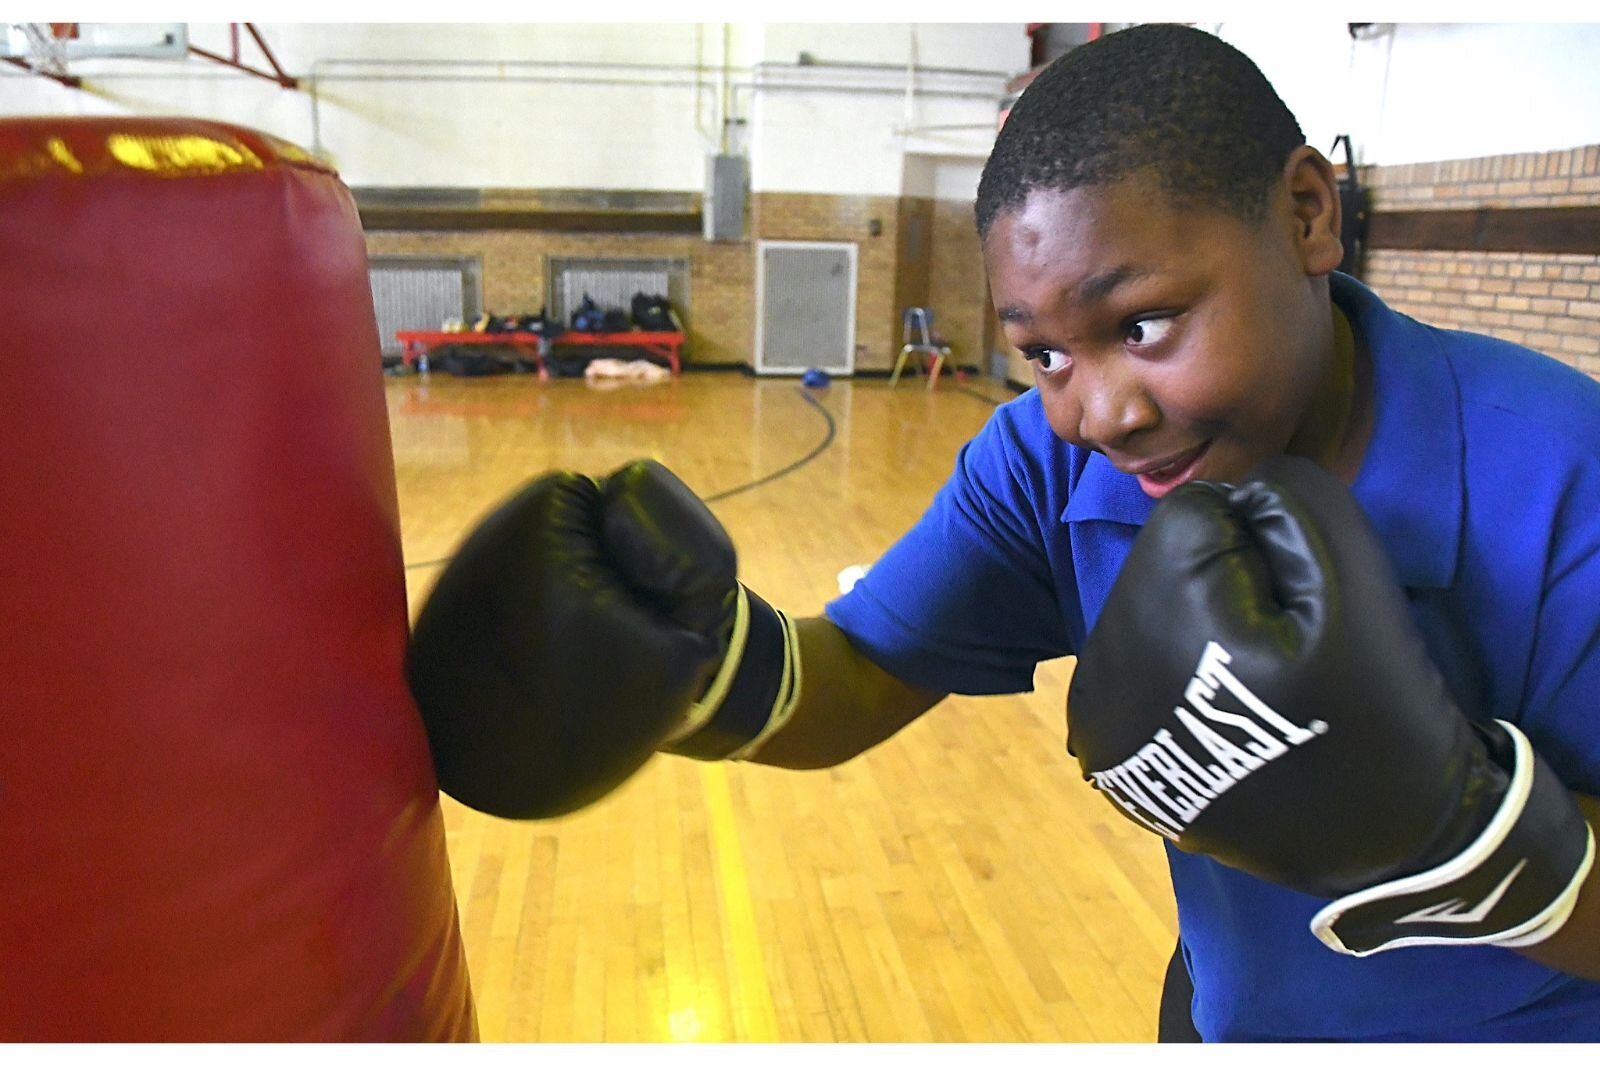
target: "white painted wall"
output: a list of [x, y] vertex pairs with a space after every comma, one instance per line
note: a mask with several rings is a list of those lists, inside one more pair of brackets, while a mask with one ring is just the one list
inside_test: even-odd
[[[293, 91], [193, 57], [179, 61], [80, 60], [74, 66], [91, 91], [75, 91], [6, 67], [0, 71], [0, 114], [188, 114], [258, 127], [324, 153], [352, 185], [626, 189], [694, 192], [703, 189], [706, 154], [722, 147], [722, 107], [747, 124], [730, 128], [729, 148], [751, 153], [753, 189], [897, 195], [907, 146], [918, 147], [902, 130], [917, 122], [966, 124], [974, 129], [928, 133], [938, 150], [985, 154], [1004, 78], [1025, 69], [1029, 45], [1022, 25], [830, 24], [685, 23], [619, 24], [257, 24], [286, 71], [305, 79], [306, 91]], [[906, 64], [914, 53], [918, 64], [992, 71], [988, 76], [923, 74], [915, 81], [918, 92], [965, 93], [965, 97], [905, 98]], [[189, 25], [192, 44], [226, 54], [230, 49], [226, 23]], [[246, 35], [241, 58], [264, 66]], [[796, 69], [799, 53], [808, 52], [816, 64]], [[729, 69], [726, 92], [721, 74], [725, 50]]]
[[754, 190], [895, 196], [901, 193], [906, 156], [924, 154], [965, 156], [981, 162], [991, 147], [1004, 80], [993, 76], [923, 73], [915, 76], [916, 91], [907, 99], [905, 72], [888, 70], [790, 67], [758, 68], [750, 93], [752, 184]]
[[1343, 21], [1299, 19], [1201, 24], [1254, 58], [1299, 119], [1310, 143], [1325, 150], [1339, 133], [1350, 133], [1361, 163], [1381, 165], [1563, 149], [1600, 143], [1600, 24], [1376, 24], [1353, 41]]
[[[304, 79], [305, 91], [293, 91], [194, 57], [177, 62], [84, 60], [75, 67], [93, 89], [83, 93], [25, 75], [0, 79], [0, 113], [177, 113], [216, 118], [257, 127], [326, 153], [352, 185], [527, 187], [695, 190], [704, 181], [704, 154], [716, 148], [716, 79], [689, 68], [721, 62], [721, 28], [690, 23], [663, 25], [614, 24], [414, 25], [258, 23], [284, 69]], [[226, 24], [190, 24], [191, 43], [225, 55], [230, 49]], [[247, 36], [240, 56], [257, 67], [265, 64]], [[643, 61], [675, 69], [640, 69]]]
[[906, 156], [903, 188], [905, 196], [969, 203], [975, 201], [978, 182], [982, 171], [983, 160], [964, 156], [943, 156], [935, 154], [912, 154]]
[[917, 66], [992, 71], [1008, 77], [1027, 69], [1030, 48], [1023, 23], [925, 23], [759, 24], [759, 58], [773, 63], [795, 63], [801, 52], [809, 52], [821, 63], [883, 63], [906, 65], [914, 58]]
[[[731, 128], [730, 146], [750, 155], [754, 190], [971, 198], [979, 163], [992, 145], [995, 112], [1004, 78], [1027, 67], [1028, 42], [1021, 23], [729, 24], [674, 24], [258, 24], [285, 67], [316, 89], [300, 93], [202, 61], [84, 60], [76, 65], [91, 91], [71, 89], [0, 66], [0, 114], [188, 113], [255, 126], [327, 153], [352, 185], [702, 190], [705, 154], [720, 146], [723, 100], [744, 124]], [[1254, 57], [1296, 113], [1312, 144], [1327, 150], [1338, 133], [1351, 133], [1361, 162], [1382, 164], [1559, 149], [1600, 142], [1600, 24], [1380, 24], [1353, 42], [1342, 21], [1298, 17], [1201, 24]], [[194, 44], [223, 53], [229, 49], [226, 23], [194, 23], [189, 28]], [[731, 70], [726, 94], [718, 76], [726, 41]], [[907, 66], [914, 56], [918, 71], [911, 100], [906, 99]], [[927, 169], [907, 164], [925, 155], [945, 162]], [[246, 37], [243, 58], [259, 59]], [[805, 52], [815, 64], [795, 66]]]

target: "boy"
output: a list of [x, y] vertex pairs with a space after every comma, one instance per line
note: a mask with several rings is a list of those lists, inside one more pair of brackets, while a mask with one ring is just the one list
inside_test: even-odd
[[[634, 464], [601, 481], [556, 474], [534, 483], [471, 536], [418, 620], [412, 677], [446, 791], [491, 812], [522, 818], [574, 809], [611, 789], [655, 750], [800, 768], [836, 765], [888, 737], [949, 694], [1028, 691], [1037, 661], [1073, 654], [1097, 677], [1118, 641], [1160, 667], [1167, 633], [1135, 623], [1095, 626], [1109, 602], [1214, 596], [1171, 574], [1118, 574], [1159, 499], [1244, 480], [1265, 461], [1289, 454], [1345, 485], [1371, 521], [1448, 695], [1424, 725], [1459, 725], [1439, 769], [1415, 790], [1451, 793], [1432, 814], [1451, 824], [1489, 785], [1447, 778], [1468, 762], [1493, 777], [1485, 741], [1467, 740], [1465, 722], [1510, 721], [1538, 755], [1540, 830], [1526, 830], [1532, 867], [1590, 838], [1577, 806], [1600, 790], [1600, 523], [1600, 385], [1551, 360], [1490, 339], [1434, 330], [1390, 311], [1371, 291], [1333, 271], [1341, 257], [1336, 179], [1258, 70], [1239, 52], [1200, 30], [1142, 25], [1071, 51], [1039, 76], [1012, 110], [983, 174], [976, 211], [995, 303], [1009, 340], [1032, 361], [1038, 387], [1001, 408], [962, 454], [929, 512], [822, 618], [791, 620], [734, 582], [731, 544], [682, 486], [655, 466]], [[1330, 949], [1307, 929], [1324, 899], [1198, 853], [1168, 847], [1182, 933], [1173, 982], [1193, 976], [1193, 1023], [1205, 1040], [1600, 1040], [1600, 926], [1589, 851], [1534, 887], [1536, 918], [1473, 943], [1391, 949], [1362, 959]], [[1314, 614], [1381, 613], [1397, 594], [1381, 567], [1354, 565], [1317, 587]], [[561, 617], [562, 651], [545, 648], [540, 627], [486, 659], [482, 618], [507, 610]], [[1075, 683], [1068, 724], [1078, 749], [1147, 708], [1100, 699]], [[1339, 774], [1380, 793], [1414, 753], [1375, 737], [1371, 762], [1345, 760]], [[1326, 777], [1295, 756], [1292, 787], [1267, 795], [1263, 807], [1314, 808]], [[1297, 842], [1297, 861], [1340, 863], [1347, 837], [1388, 833], [1382, 822]], [[576, 640], [613, 650], [618, 669], [570, 683], [560, 677]], [[1311, 506], [1305, 532], [1335, 545], [1361, 538], [1354, 522]], [[1278, 829], [1270, 816], [1234, 832], [1229, 859]], [[1448, 924], [1480, 911], [1452, 899], [1423, 910]], [[1280, 493], [1291, 511], [1312, 496], [1291, 467]], [[1387, 874], [1461, 867], [1449, 852]], [[487, 679], [508, 657], [523, 664], [516, 676]], [[1270, 787], [1239, 775], [1230, 797]], [[1288, 660], [1276, 672], [1317, 688]], [[1355, 676], [1375, 665], [1371, 657], [1345, 664]]]

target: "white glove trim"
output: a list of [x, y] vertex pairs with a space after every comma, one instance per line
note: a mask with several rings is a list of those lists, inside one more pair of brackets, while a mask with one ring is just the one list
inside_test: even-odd
[[[1440, 866], [1341, 897], [1319, 910], [1310, 923], [1311, 931], [1327, 946], [1340, 953], [1360, 957], [1406, 946], [1493, 944], [1519, 946], [1544, 940], [1558, 931], [1570, 915], [1594, 858], [1594, 834], [1589, 826], [1585, 857], [1571, 880], [1544, 910], [1516, 926], [1474, 937], [1400, 936], [1363, 951], [1347, 946], [1332, 926], [1347, 912], [1376, 901], [1443, 888], [1475, 871], [1494, 855], [1521, 818], [1533, 785], [1537, 759], [1525, 735], [1508, 721], [1495, 720], [1510, 735], [1515, 753], [1513, 774], [1507, 792], [1490, 823], [1468, 848]], [[1392, 922], [1396, 925], [1421, 921], [1470, 923], [1488, 913], [1524, 867], [1520, 863], [1502, 879], [1496, 889], [1470, 909], [1464, 901], [1452, 900], [1447, 911], [1437, 902]]]
[[785, 650], [784, 678], [781, 685], [778, 705], [762, 730], [746, 744], [730, 754], [727, 758], [735, 760], [747, 760], [788, 723], [800, 701], [802, 677], [801, 660], [798, 635], [794, 622], [787, 613], [777, 610], [778, 614], [785, 628]]
[[729, 648], [711, 684], [702, 698], [688, 709], [684, 720], [664, 743], [671, 744], [697, 732], [716, 714], [738, 670], [748, 637], [750, 622], [750, 609], [747, 592], [743, 584], [738, 584], [734, 624], [729, 640]]

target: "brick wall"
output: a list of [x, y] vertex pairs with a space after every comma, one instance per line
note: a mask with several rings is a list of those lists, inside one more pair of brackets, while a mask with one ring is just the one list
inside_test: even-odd
[[[663, 257], [687, 260], [689, 267], [689, 307], [681, 309], [689, 335], [685, 361], [692, 365], [753, 364], [755, 328], [755, 242], [760, 239], [848, 242], [858, 246], [856, 365], [859, 370], [888, 371], [902, 343], [901, 314], [906, 306], [927, 305], [935, 310], [939, 331], [951, 342], [959, 363], [980, 365], [986, 303], [981, 252], [972, 224], [971, 205], [913, 198], [757, 193], [751, 199], [747, 241], [711, 244], [694, 234], [581, 234], [535, 231], [431, 232], [370, 231], [367, 235], [368, 254], [469, 257], [481, 258], [484, 308], [498, 314], [536, 311], [544, 304], [546, 259], [553, 256]], [[484, 206], [557, 207], [566, 205], [530, 194]]]
[[[902, 312], [911, 305], [933, 308], [938, 330], [951, 344], [958, 363], [981, 365], [986, 293], [981, 251], [972, 220], [972, 205], [917, 197], [851, 197], [807, 194], [765, 193], [754, 196], [751, 235], [764, 239], [852, 241], [858, 245], [857, 369], [888, 370], [902, 343]], [[870, 233], [873, 219], [881, 225], [878, 237]]]
[[648, 257], [684, 259], [689, 263], [689, 308], [681, 309], [688, 332], [685, 361], [698, 364], [746, 363], [751, 360], [754, 314], [752, 246], [746, 243], [708, 243], [696, 235], [592, 235], [527, 231], [449, 232], [376, 232], [367, 233], [368, 255], [430, 255], [481, 258], [484, 309], [500, 314], [537, 312], [545, 303], [547, 256]]
[[[1489, 334], [1538, 349], [1600, 379], [1600, 255], [1373, 250], [1368, 253], [1364, 280], [1398, 310], [1431, 324]], [[1437, 209], [1557, 207], [1600, 204], [1600, 144], [1566, 151], [1510, 155], [1364, 169], [1362, 179], [1372, 187], [1374, 212]]]
[[[905, 307], [931, 307], [931, 283], [933, 260], [934, 201], [930, 198], [905, 197], [900, 200], [895, 295], [893, 307], [897, 317], [893, 325], [896, 354], [904, 336], [903, 315]], [[942, 328], [942, 319], [936, 319], [937, 325]]]
[[[896, 306], [898, 278], [900, 211], [899, 198], [767, 192], [752, 195], [749, 235], [754, 239], [854, 242], [858, 247], [856, 329], [856, 369], [889, 369], [900, 346], [899, 310]], [[872, 222], [878, 222], [879, 234], [872, 235]]]
[[953, 358], [959, 365], [987, 366], [986, 318], [994, 314], [989, 306], [986, 274], [981, 246], [976, 233], [972, 202], [934, 201], [932, 212], [933, 234], [928, 304], [935, 312], [937, 329], [951, 345]]

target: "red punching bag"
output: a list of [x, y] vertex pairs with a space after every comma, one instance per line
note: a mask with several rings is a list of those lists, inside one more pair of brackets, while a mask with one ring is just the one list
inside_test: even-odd
[[436, 788], [422, 725], [403, 681], [407, 620], [394, 479], [364, 243], [351, 196], [332, 171], [283, 141], [233, 126], [175, 118], [0, 119], [0, 460], [6, 471], [0, 509], [0, 1041], [365, 1041], [475, 1039], [476, 1030]]

